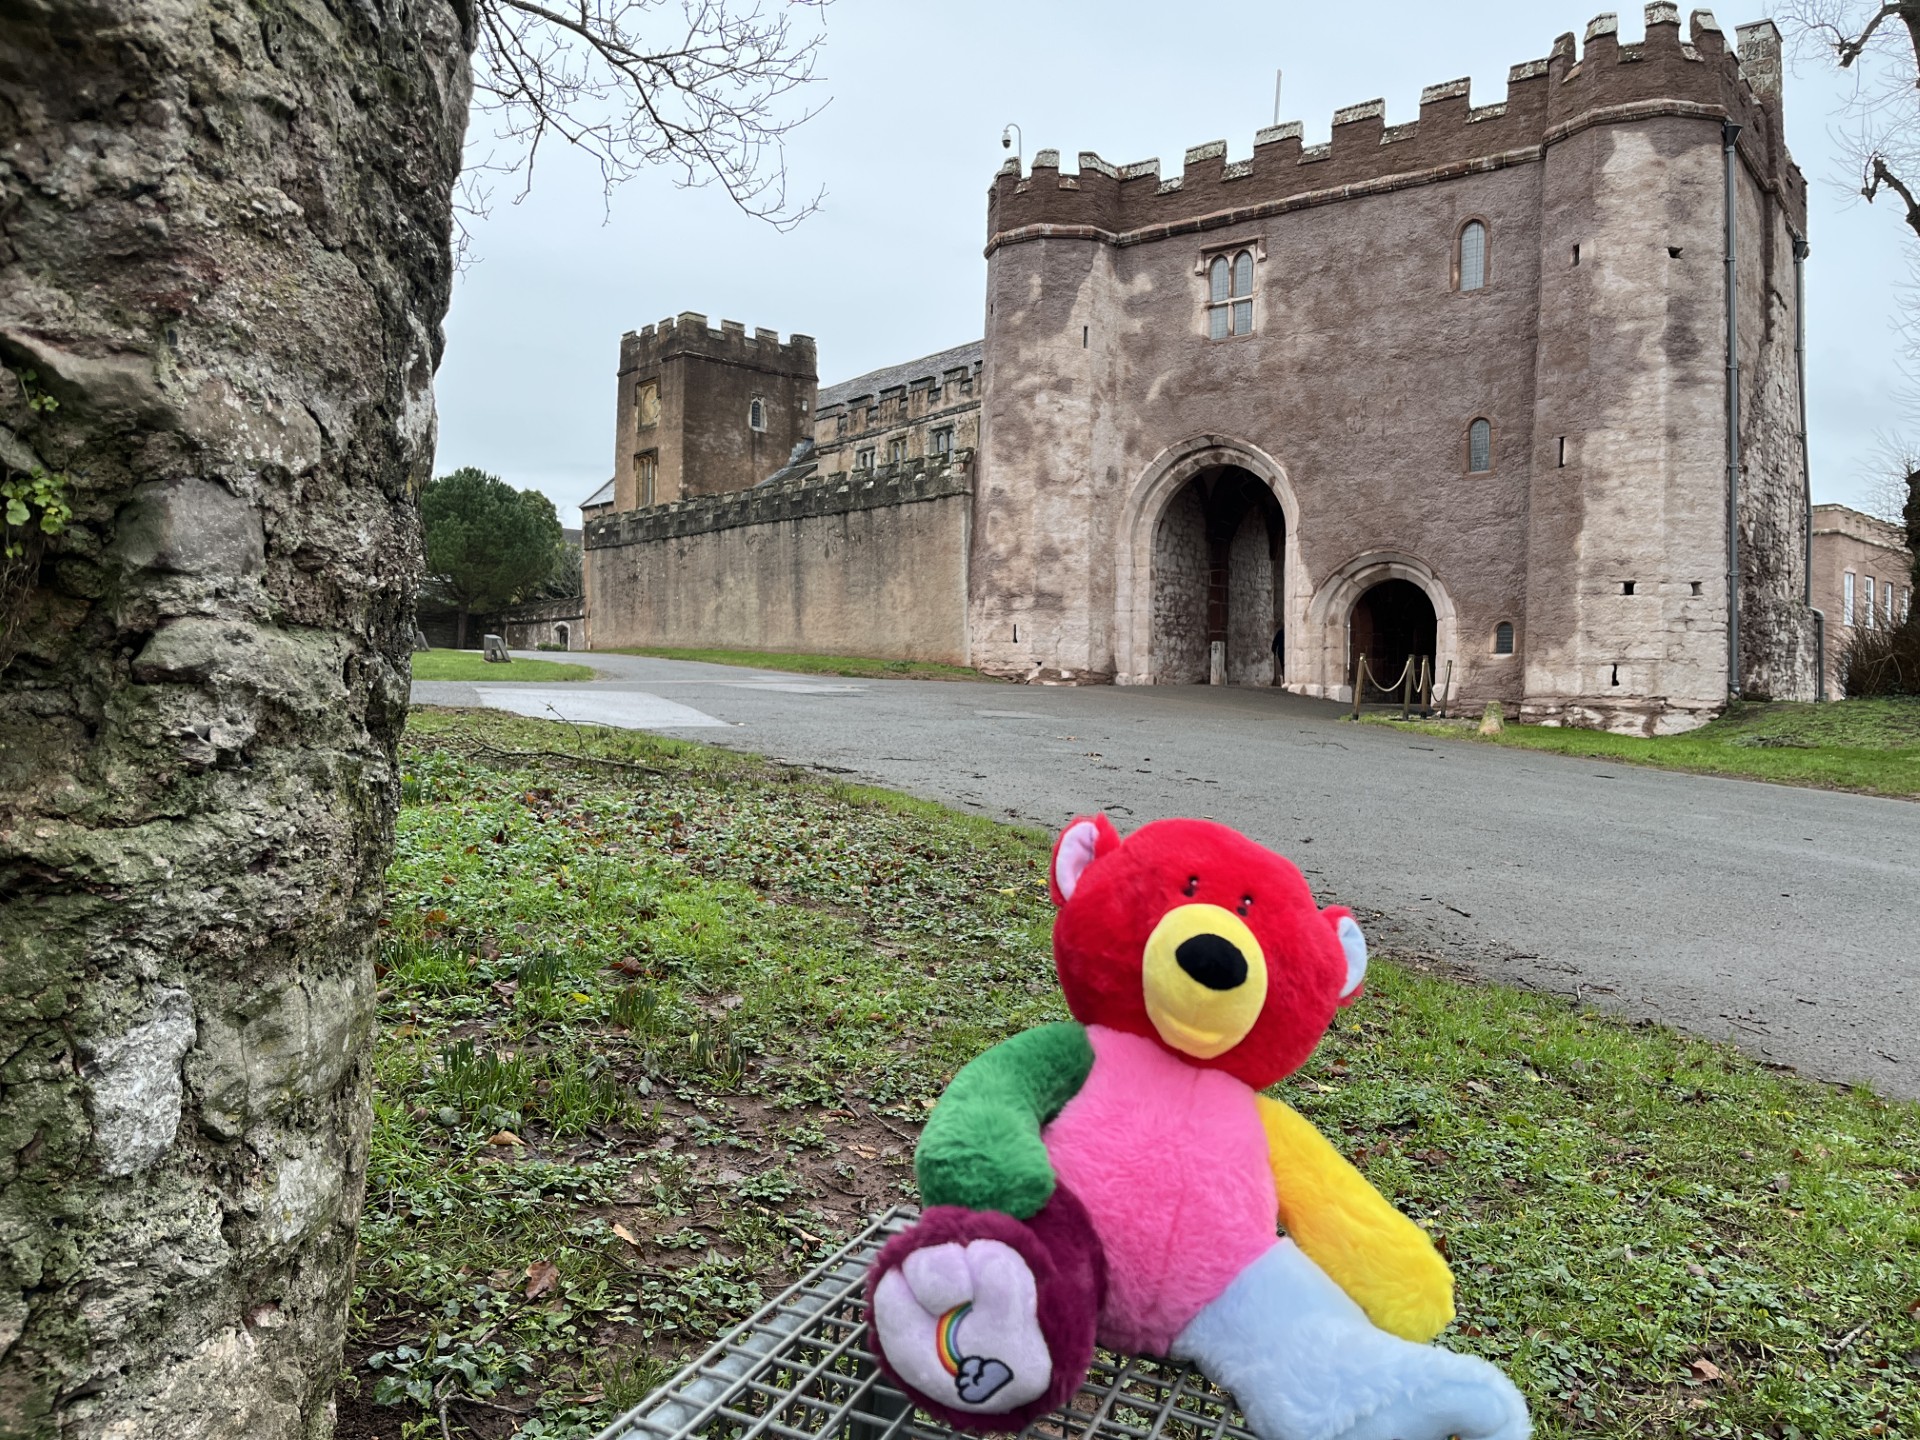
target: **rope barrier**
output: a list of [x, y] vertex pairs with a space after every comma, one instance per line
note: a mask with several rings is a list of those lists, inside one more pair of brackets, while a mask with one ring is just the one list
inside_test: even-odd
[[[1388, 684], [1382, 684], [1379, 677], [1373, 675], [1368, 657], [1364, 653], [1356, 657], [1352, 694], [1352, 714], [1356, 719], [1366, 698], [1366, 690], [1370, 681], [1380, 700], [1391, 703], [1398, 691], [1402, 709], [1402, 719], [1409, 718], [1417, 695], [1422, 713], [1431, 713], [1434, 678], [1432, 657], [1408, 655], [1400, 673]], [[1450, 661], [1447, 679], [1450, 687], [1452, 665]]]

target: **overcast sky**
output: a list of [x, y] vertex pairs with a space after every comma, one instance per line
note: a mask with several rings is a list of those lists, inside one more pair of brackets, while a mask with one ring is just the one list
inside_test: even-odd
[[[938, 5], [839, 0], [827, 11], [819, 80], [804, 97], [826, 108], [790, 139], [789, 168], [796, 191], [827, 190], [823, 209], [787, 234], [738, 213], [718, 189], [680, 190], [663, 174], [644, 175], [604, 203], [595, 171], [560, 148], [544, 153], [530, 196], [516, 206], [505, 186], [485, 218], [471, 222], [475, 261], [457, 280], [438, 385], [440, 424], [436, 473], [474, 464], [553, 497], [566, 525], [579, 524], [577, 504], [611, 475], [617, 350], [622, 332], [685, 310], [816, 337], [822, 385], [980, 337], [983, 328], [985, 195], [1007, 121], [1021, 125], [1025, 154], [1057, 147], [1069, 169], [1082, 148], [1120, 164], [1156, 156], [1177, 175], [1185, 148], [1224, 137], [1230, 160], [1250, 156], [1254, 131], [1273, 120], [1274, 70], [1283, 69], [1282, 118], [1304, 121], [1307, 144], [1327, 140], [1335, 108], [1382, 96], [1390, 125], [1416, 119], [1423, 85], [1471, 75], [1475, 105], [1500, 101], [1509, 65], [1546, 55], [1560, 31], [1583, 32], [1594, 11], [1550, 0], [1375, 0], [1364, 6], [1329, 6], [1322, 0], [1215, 0], [1202, 5], [977, 1]], [[1898, 212], [1849, 198], [1834, 132], [1846, 81], [1809, 59], [1790, 68], [1785, 99], [1789, 144], [1809, 179], [1808, 346], [1812, 478], [1816, 501], [1860, 502], [1883, 434], [1912, 423], [1893, 311], [1909, 275]], [[1768, 11], [1763, 0], [1715, 13], [1728, 33]], [[1635, 5], [1621, 13], [1621, 41], [1643, 37], [1642, 11]], [[494, 147], [487, 117], [476, 116], [470, 151]]]

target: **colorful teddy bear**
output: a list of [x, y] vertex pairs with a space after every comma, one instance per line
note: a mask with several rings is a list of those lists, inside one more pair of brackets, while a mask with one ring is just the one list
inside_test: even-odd
[[1115, 1350], [1187, 1359], [1234, 1395], [1262, 1440], [1525, 1440], [1531, 1429], [1520, 1393], [1492, 1364], [1426, 1344], [1453, 1318], [1451, 1273], [1431, 1243], [1290, 1107], [1259, 1094], [1305, 1061], [1339, 1008], [1359, 996], [1367, 952], [1358, 924], [1340, 907], [1318, 910], [1303, 876], [1286, 860], [1220, 824], [1190, 820], [1155, 821], [1123, 841], [1104, 816], [1073, 821], [1056, 843], [1051, 871], [1056, 966], [1073, 1020], [1016, 1034], [962, 1068], [933, 1110], [915, 1156], [925, 1214], [881, 1251], [867, 1282], [876, 1349], [886, 1370], [924, 1410], [968, 1431], [1012, 1431], [1069, 1399], [1083, 1382], [1096, 1342]]

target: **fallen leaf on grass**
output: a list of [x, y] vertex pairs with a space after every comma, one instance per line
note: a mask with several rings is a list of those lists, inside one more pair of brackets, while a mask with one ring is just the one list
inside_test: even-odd
[[522, 1138], [510, 1130], [501, 1129], [489, 1137], [487, 1143], [491, 1145], [502, 1146], [521, 1146], [525, 1144]]
[[1469, 1080], [1466, 1084], [1466, 1088], [1484, 1096], [1490, 1096], [1495, 1093], [1490, 1086], [1478, 1080]]
[[556, 1264], [549, 1261], [540, 1261], [527, 1265], [526, 1270], [527, 1282], [524, 1294], [524, 1299], [533, 1300], [557, 1289], [559, 1276]]
[[1723, 1371], [1709, 1359], [1702, 1357], [1691, 1362], [1689, 1368], [1695, 1377], [1705, 1383], [1723, 1379]]
[[629, 1244], [637, 1248], [640, 1243], [634, 1234], [622, 1224], [616, 1222], [612, 1227], [614, 1233]]

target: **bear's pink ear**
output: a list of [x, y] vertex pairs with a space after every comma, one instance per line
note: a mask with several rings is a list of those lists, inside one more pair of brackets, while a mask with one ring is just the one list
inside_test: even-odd
[[1362, 989], [1367, 961], [1367, 948], [1363, 933], [1351, 914], [1344, 907], [1332, 906], [1322, 912], [1323, 917], [1333, 929], [1344, 956], [1346, 971], [1338, 1002], [1343, 1006], [1358, 998]]
[[1100, 856], [1119, 846], [1120, 836], [1105, 815], [1075, 818], [1063, 831], [1054, 846], [1050, 874], [1050, 894], [1055, 906], [1064, 905], [1074, 892], [1084, 871]]

